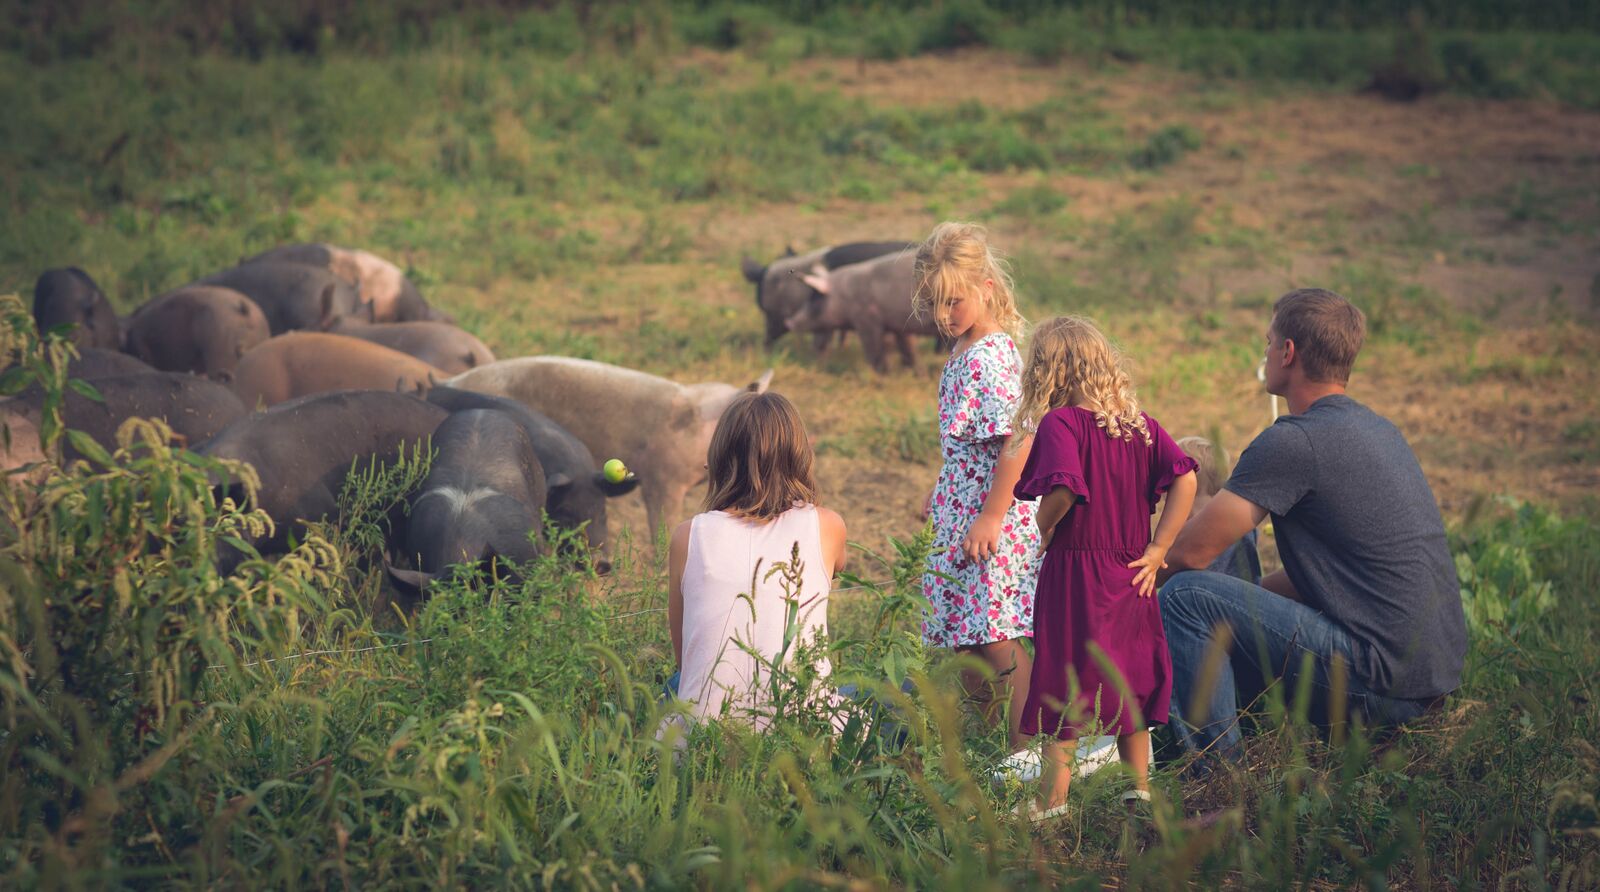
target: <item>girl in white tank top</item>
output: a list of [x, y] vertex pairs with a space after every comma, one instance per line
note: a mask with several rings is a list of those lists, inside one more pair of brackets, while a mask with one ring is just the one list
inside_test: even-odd
[[[708, 451], [709, 489], [705, 512], [679, 525], [672, 537], [669, 573], [669, 627], [681, 676], [678, 692], [689, 714], [697, 718], [735, 717], [762, 729], [771, 721], [772, 666], [791, 666], [796, 654], [827, 635], [827, 605], [832, 577], [844, 559], [845, 528], [837, 513], [816, 506], [812, 450], [797, 412], [785, 397], [770, 393], [741, 395], [725, 410]], [[818, 674], [826, 677], [830, 668], [825, 658], [818, 659]]]

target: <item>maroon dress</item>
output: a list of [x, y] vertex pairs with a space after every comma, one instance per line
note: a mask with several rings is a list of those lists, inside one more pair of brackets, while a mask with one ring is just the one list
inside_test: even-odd
[[1136, 572], [1126, 566], [1143, 554], [1151, 539], [1151, 518], [1160, 497], [1177, 477], [1198, 467], [1153, 419], [1144, 415], [1153, 443], [1148, 446], [1137, 432], [1131, 440], [1114, 439], [1097, 426], [1092, 411], [1069, 406], [1051, 411], [1043, 418], [1014, 493], [1017, 499], [1037, 499], [1064, 485], [1079, 498], [1056, 528], [1041, 568], [1035, 596], [1034, 632], [1035, 658], [1021, 729], [1024, 734], [1048, 734], [1070, 740], [1082, 733], [1130, 734], [1167, 719], [1171, 689], [1171, 664], [1156, 596], [1141, 598], [1131, 583]]

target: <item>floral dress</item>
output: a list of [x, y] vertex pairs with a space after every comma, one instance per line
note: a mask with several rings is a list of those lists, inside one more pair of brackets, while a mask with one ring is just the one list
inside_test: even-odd
[[1039, 538], [1034, 518], [1035, 503], [1016, 501], [1005, 516], [994, 557], [983, 563], [967, 560], [960, 545], [989, 495], [999, 454], [1012, 430], [1012, 417], [1021, 397], [1021, 357], [1012, 339], [1001, 331], [982, 338], [945, 364], [939, 386], [939, 424], [944, 464], [930, 503], [935, 538], [922, 584], [930, 609], [923, 623], [923, 639], [929, 646], [950, 647], [988, 643], [1031, 636]]

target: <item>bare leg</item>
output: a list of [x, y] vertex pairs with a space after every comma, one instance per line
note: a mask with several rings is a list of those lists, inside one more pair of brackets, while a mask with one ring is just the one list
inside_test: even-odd
[[1134, 778], [1135, 790], [1148, 791], [1148, 775], [1150, 748], [1149, 730], [1142, 730], [1129, 734], [1117, 736], [1117, 744], [1119, 755], [1123, 763], [1128, 766]]
[[1043, 809], [1055, 808], [1067, 802], [1071, 778], [1071, 756], [1076, 741], [1064, 741], [1048, 736], [1041, 755], [1042, 773], [1039, 806]]
[[970, 670], [963, 672], [962, 684], [967, 697], [975, 703], [985, 721], [991, 726], [998, 723], [997, 711], [1003, 701], [1009, 706], [1007, 721], [1008, 742], [1013, 752], [1027, 745], [1027, 738], [1020, 734], [1019, 726], [1028, 692], [1032, 666], [1031, 657], [1018, 638], [999, 642], [956, 648], [960, 652], [977, 656], [987, 663], [997, 677], [992, 684], [978, 672]]

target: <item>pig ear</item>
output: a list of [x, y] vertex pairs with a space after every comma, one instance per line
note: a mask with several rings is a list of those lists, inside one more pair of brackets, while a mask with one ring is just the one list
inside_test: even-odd
[[831, 286], [829, 278], [826, 272], [818, 270], [814, 270], [803, 275], [802, 279], [807, 285], [817, 292], [825, 295], [831, 293]]
[[766, 271], [766, 267], [759, 264], [749, 257], [743, 257], [741, 261], [741, 269], [744, 276], [747, 280], [753, 283], [760, 283], [764, 277]]
[[622, 481], [613, 483], [605, 479], [603, 472], [596, 472], [594, 476], [595, 483], [605, 496], [609, 498], [615, 498], [625, 495], [638, 487], [640, 481], [636, 474], [629, 472]]
[[335, 284], [329, 284], [324, 289], [320, 298], [320, 311], [319, 330], [328, 331], [332, 326], [335, 318], [334, 307], [334, 300]]
[[755, 381], [748, 385], [746, 389], [751, 392], [756, 393], [763, 393], [767, 391], [774, 374], [775, 369], [769, 368]]

